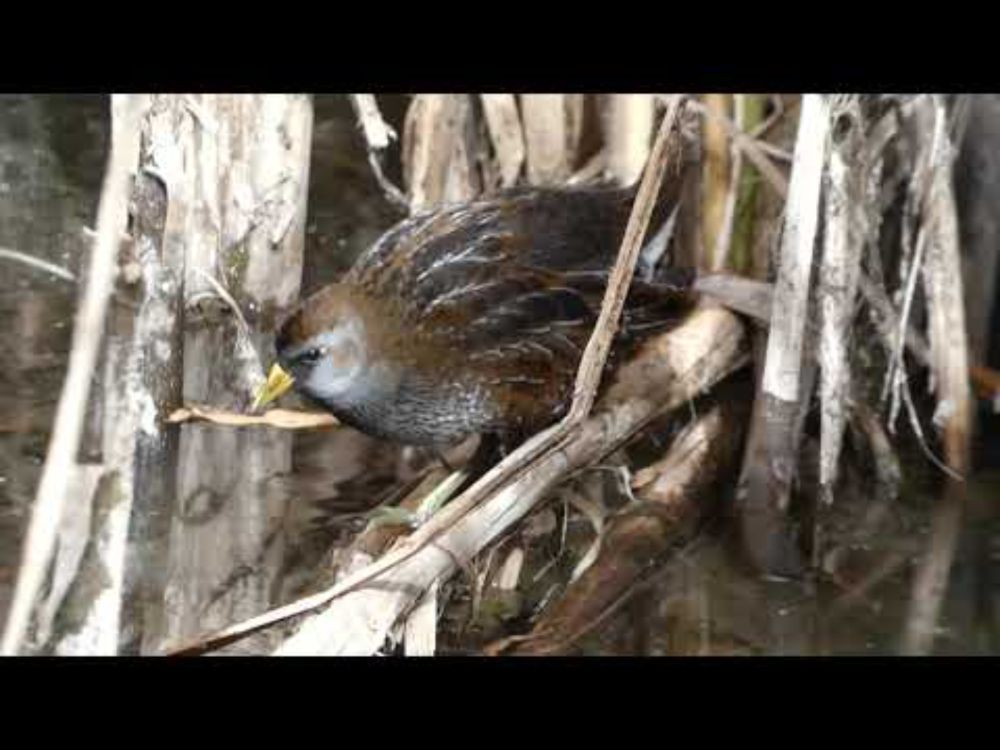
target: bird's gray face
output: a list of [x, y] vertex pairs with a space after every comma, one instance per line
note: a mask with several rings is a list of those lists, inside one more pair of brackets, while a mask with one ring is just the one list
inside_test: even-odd
[[313, 399], [334, 404], [344, 401], [361, 383], [366, 365], [363, 324], [356, 315], [348, 315], [341, 318], [332, 327], [314, 334], [304, 341], [287, 344], [278, 353], [278, 359], [283, 369], [293, 378], [295, 388]]

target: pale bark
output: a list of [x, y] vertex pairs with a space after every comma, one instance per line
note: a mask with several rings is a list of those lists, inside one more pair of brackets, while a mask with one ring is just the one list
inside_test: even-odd
[[[195, 268], [217, 279], [250, 315], [254, 347], [260, 352], [268, 345], [279, 314], [297, 299], [301, 274], [312, 118], [311, 102], [307, 97], [282, 95], [202, 96], [199, 105], [218, 131], [205, 138], [204, 124], [182, 117], [183, 101], [177, 97], [162, 97], [149, 124], [150, 161], [165, 173], [170, 201], [164, 245], [184, 247], [185, 327], [183, 350], [183, 401], [209, 403], [216, 407], [243, 408], [251, 399], [254, 382], [262, 376], [235, 322]], [[163, 599], [162, 627], [143, 638], [143, 650], [157, 650], [162, 642], [218, 626], [271, 606], [283, 554], [282, 519], [289, 499], [268, 482], [291, 468], [291, 434], [280, 431], [225, 430], [202, 424], [183, 424], [180, 429], [177, 486]]]
[[479, 192], [478, 175], [475, 171], [469, 133], [473, 121], [470, 96], [455, 94], [421, 94], [414, 97], [407, 112], [403, 137], [403, 169], [409, 197], [411, 210], [415, 212], [447, 202], [469, 200]]
[[[90, 516], [64, 516], [65, 533], [90, 535], [85, 555], [66, 544], [55, 569], [80, 568], [62, 603], [48, 601], [44, 622], [52, 624], [51, 649], [66, 654], [158, 652], [163, 641], [217, 626], [272, 605], [283, 556], [281, 525], [288, 498], [269, 481], [290, 469], [291, 434], [284, 431], [226, 430], [207, 424], [171, 424], [167, 417], [186, 400], [238, 411], [250, 402], [254, 385], [264, 379], [259, 352], [268, 344], [279, 313], [297, 299], [301, 271], [311, 127], [311, 101], [305, 96], [144, 96], [141, 149], [128, 158], [137, 175], [132, 199], [133, 241], [116, 295], [124, 301], [110, 316], [98, 415], [103, 475], [95, 482], [80, 482], [80, 503], [93, 496]], [[112, 235], [118, 252], [121, 228]]]
[[485, 118], [496, 159], [499, 165], [501, 187], [509, 187], [515, 184], [520, 173], [525, 157], [524, 134], [514, 94], [484, 94], [480, 97]]
[[849, 340], [863, 249], [868, 235], [866, 205], [867, 162], [864, 138], [864, 123], [856, 95], [838, 96], [832, 103], [830, 117], [833, 123], [829, 157], [827, 189], [825, 203], [825, 231], [818, 290], [820, 307], [821, 431], [820, 479], [828, 501], [833, 499], [833, 486], [837, 478], [842, 440], [847, 416], [847, 398], [850, 391]]
[[575, 165], [582, 117], [582, 94], [523, 94], [520, 98], [523, 127], [526, 146], [527, 174], [529, 183], [541, 185], [560, 184], [569, 178]]
[[604, 118], [605, 168], [616, 181], [624, 185], [630, 185], [639, 178], [649, 153], [653, 133], [655, 96], [647, 94], [614, 94], [606, 97]]

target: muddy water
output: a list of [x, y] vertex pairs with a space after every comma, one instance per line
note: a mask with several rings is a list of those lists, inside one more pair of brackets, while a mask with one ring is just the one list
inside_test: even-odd
[[[860, 501], [835, 509], [830, 534], [843, 536], [842, 550], [828, 562], [840, 581], [811, 589], [753, 579], [731, 561], [724, 538], [706, 537], [659, 571], [637, 597], [585, 645], [591, 653], [892, 653], [905, 612], [913, 559], [926, 535], [928, 498], [915, 491], [895, 507], [880, 510]], [[84, 252], [81, 228], [93, 224], [108, 136], [108, 102], [103, 96], [0, 96], [0, 247], [26, 252], [78, 274]], [[44, 456], [48, 432], [63, 377], [77, 289], [74, 284], [0, 258], [0, 506], [0, 619], [5, 617], [24, 528]], [[307, 293], [338, 277], [361, 251], [400, 216], [386, 203], [372, 177], [346, 98], [320, 95], [317, 99], [303, 291]], [[335, 436], [304, 435], [297, 438], [294, 475], [288, 478], [303, 499], [300, 521], [312, 530], [289, 554], [285, 599], [308, 588], [330, 545], [344, 539], [353, 526], [335, 521], [339, 512], [356, 510], [389, 489], [395, 476], [407, 472], [409, 457], [347, 430]], [[997, 634], [982, 625], [991, 606], [996, 620], [1000, 534], [983, 526], [966, 536], [959, 557], [937, 648], [947, 653], [984, 653], [998, 650]], [[984, 499], [1000, 496], [1000, 446], [996, 419], [985, 410], [977, 447], [980, 467], [969, 488]], [[885, 566], [883, 577], [845, 604], [843, 595], [880, 564]], [[566, 532], [571, 547], [577, 537], [581, 551], [591, 542], [585, 520], [572, 518]], [[390, 119], [400, 123], [404, 99], [388, 97], [382, 102]], [[992, 558], [992, 581], [974, 561], [983, 547]], [[993, 326], [992, 365], [1000, 366], [1000, 320]], [[459, 652], [470, 645], [457, 636], [442, 640]], [[461, 587], [457, 587], [455, 618], [461, 620]], [[550, 587], [541, 576], [536, 604]], [[550, 560], [542, 553], [537, 562], [539, 569]]]

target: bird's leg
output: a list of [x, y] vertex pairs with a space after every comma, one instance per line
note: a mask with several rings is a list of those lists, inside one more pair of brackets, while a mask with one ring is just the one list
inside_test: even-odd
[[473, 455], [461, 470], [453, 470], [438, 449], [433, 449], [436, 456], [450, 473], [421, 503], [420, 507], [413, 517], [413, 522], [418, 526], [423, 524], [427, 519], [448, 502], [462, 493], [507, 454], [502, 439], [494, 435], [483, 435]]
[[495, 434], [490, 433], [481, 435], [479, 443], [474, 453], [465, 465], [466, 479], [456, 494], [461, 493], [482, 476], [506, 455], [505, 445], [501, 438]]
[[468, 478], [456, 495], [465, 490], [492, 468], [503, 460], [531, 436], [531, 432], [519, 431], [500, 434], [496, 433], [485, 433], [480, 436], [480, 441], [474, 454], [468, 461], [465, 468]]
[[442, 465], [444, 469], [450, 473], [456, 470], [447, 459], [442, 451], [437, 448], [432, 448], [431, 451], [438, 462]]
[[[444, 467], [448, 474], [421, 502], [419, 507], [414, 513], [407, 513], [405, 522], [417, 528], [452, 499], [463, 492], [491, 468], [504, 454], [499, 437], [491, 435], [483, 435], [473, 455], [462, 469], [455, 469], [447, 459], [440, 448], [433, 446], [426, 448]], [[390, 515], [397, 520], [400, 515], [397, 510], [393, 510]]]

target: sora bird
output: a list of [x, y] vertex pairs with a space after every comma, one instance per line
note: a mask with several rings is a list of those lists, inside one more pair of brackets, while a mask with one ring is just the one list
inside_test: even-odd
[[[599, 312], [609, 273], [617, 255], [636, 190], [601, 187], [580, 189], [516, 189], [466, 204], [447, 206], [411, 217], [392, 228], [363, 254], [340, 282], [329, 285], [300, 303], [280, 327], [276, 340], [278, 362], [257, 404], [269, 403], [292, 386], [342, 421], [372, 436], [406, 444], [442, 447], [474, 434], [489, 437], [507, 449], [564, 415], [570, 402], [578, 364]], [[644, 282], [633, 280], [610, 361], [611, 367], [647, 336], [675, 325], [694, 302], [684, 283]], [[662, 219], [673, 208], [678, 190], [667, 188], [653, 215]]]

